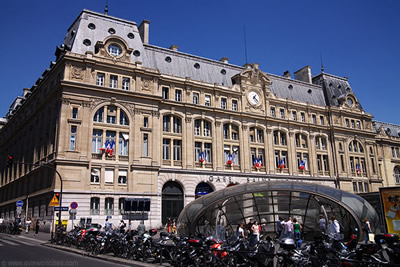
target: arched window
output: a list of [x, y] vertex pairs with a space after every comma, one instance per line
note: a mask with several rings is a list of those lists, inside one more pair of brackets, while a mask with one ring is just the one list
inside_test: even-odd
[[287, 142], [286, 134], [285, 132], [276, 130], [275, 132], [274, 130], [273, 137], [274, 145], [286, 146]]
[[211, 137], [211, 124], [210, 122], [205, 120], [198, 119], [194, 121], [194, 135], [196, 136], [200, 136]]
[[239, 127], [236, 125], [227, 123], [223, 125], [223, 133], [224, 139], [233, 140], [239, 140]]
[[100, 199], [97, 197], [92, 197], [90, 200], [90, 215], [99, 215], [100, 213]]
[[128, 126], [129, 125], [129, 121], [128, 117], [124, 111], [117, 107], [112, 105], [108, 106], [102, 107], [97, 110], [93, 118], [94, 123], [95, 122], [104, 122], [104, 119], [105, 109], [107, 114], [106, 119], [106, 123], [113, 124], [117, 124], [117, 112], [119, 112], [119, 124]]
[[327, 142], [325, 137], [321, 136], [317, 136], [315, 137], [315, 141], [316, 149], [319, 150], [327, 150]]
[[357, 140], [353, 140], [349, 142], [350, 163], [350, 169], [352, 173], [353, 176], [362, 176], [366, 177], [367, 174], [365, 158], [363, 145]]
[[250, 127], [250, 142], [263, 143], [264, 143], [264, 130], [256, 127], [252, 127], [251, 129]]
[[113, 215], [114, 213], [114, 199], [112, 198], [105, 198], [104, 214], [107, 215]]
[[196, 186], [195, 193], [195, 198], [198, 198], [202, 196], [210, 193], [214, 191], [212, 187], [207, 183], [201, 182]]
[[303, 134], [298, 133], [298, 134], [295, 135], [296, 147], [301, 148], [307, 148], [307, 137]]
[[100, 107], [102, 108], [99, 108], [96, 112], [94, 116], [93, 121], [98, 122], [103, 122], [104, 112], [104, 107]]
[[[168, 115], [164, 115], [163, 118], [163, 132], [171, 132], [171, 129], [173, 133], [181, 133], [182, 131], [182, 125], [181, 120], [179, 117]], [[171, 126], [172, 124], [172, 128]]]
[[120, 125], [129, 125], [129, 121], [127, 116], [124, 111], [120, 110]]
[[355, 140], [354, 140], [349, 143], [349, 152], [360, 153], [364, 153], [364, 150], [362, 145], [359, 141]]

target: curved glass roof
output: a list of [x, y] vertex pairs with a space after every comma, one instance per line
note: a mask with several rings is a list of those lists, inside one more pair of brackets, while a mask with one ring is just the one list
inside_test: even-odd
[[250, 218], [260, 221], [266, 222], [266, 232], [276, 233], [276, 222], [279, 217], [289, 218], [296, 218], [303, 226], [305, 239], [312, 239], [312, 235], [319, 230], [317, 223], [321, 214], [328, 220], [334, 215], [345, 228], [345, 236], [349, 234], [354, 227], [361, 229], [362, 221], [367, 216], [374, 231], [379, 228], [379, 218], [373, 207], [365, 200], [358, 196], [335, 188], [303, 182], [273, 182], [266, 182], [239, 184], [203, 196], [188, 204], [181, 213], [177, 221], [178, 233], [182, 235], [194, 235], [208, 231], [210, 235], [215, 233], [222, 225], [227, 236], [230, 232], [234, 233], [238, 224], [247, 223]]

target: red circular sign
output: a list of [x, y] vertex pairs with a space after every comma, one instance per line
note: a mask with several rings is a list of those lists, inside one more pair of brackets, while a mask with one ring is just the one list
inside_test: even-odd
[[70, 205], [71, 209], [76, 209], [78, 206], [77, 202], [72, 202]]

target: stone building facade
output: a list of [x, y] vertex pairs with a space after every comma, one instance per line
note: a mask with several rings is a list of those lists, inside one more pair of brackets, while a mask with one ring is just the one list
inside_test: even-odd
[[[174, 45], [167, 49], [149, 44], [149, 21], [143, 21], [139, 26], [134, 22], [84, 10], [72, 24], [63, 43], [56, 51], [56, 59], [30, 89], [24, 89], [23, 95], [15, 100], [6, 116], [0, 122], [1, 158], [14, 155], [14, 165], [9, 169], [6, 160], [0, 162], [0, 217], [10, 219], [15, 217], [15, 202], [20, 199], [26, 201], [21, 215], [51, 221], [53, 210], [48, 204], [54, 193], [60, 191], [60, 181], [52, 168], [56, 168], [61, 175], [63, 183], [62, 206], [67, 206], [74, 201], [78, 203], [77, 220], [83, 219], [102, 224], [107, 216], [116, 225], [121, 219], [134, 218], [135, 224], [142, 218], [150, 228], [163, 225], [168, 217], [176, 218], [185, 204], [202, 195], [234, 184], [258, 181], [292, 180], [316, 183], [356, 193], [377, 191], [379, 187], [399, 184], [399, 126], [392, 126], [393, 130], [389, 135], [384, 123], [373, 122], [373, 116], [364, 111], [347, 79], [323, 72], [312, 78], [309, 65], [296, 72], [293, 79], [287, 71], [283, 76], [264, 73], [256, 63], [239, 66], [229, 64], [227, 57], [218, 61], [180, 52]], [[151, 199], [150, 210], [124, 215], [124, 198]], [[69, 219], [66, 211], [61, 218]]]

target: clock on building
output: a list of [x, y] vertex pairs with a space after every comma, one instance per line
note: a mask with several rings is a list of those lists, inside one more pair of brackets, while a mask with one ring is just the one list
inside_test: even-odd
[[258, 105], [260, 102], [260, 96], [257, 92], [253, 91], [250, 91], [248, 94], [248, 99], [250, 103], [250, 104], [254, 105]]

